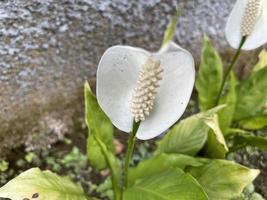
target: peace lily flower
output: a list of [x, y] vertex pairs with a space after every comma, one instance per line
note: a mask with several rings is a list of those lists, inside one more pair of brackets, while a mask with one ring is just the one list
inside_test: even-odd
[[98, 67], [97, 76], [97, 98], [99, 105], [117, 128], [125, 132], [131, 132], [134, 119], [137, 122], [141, 121], [136, 137], [143, 140], [151, 139], [161, 134], [176, 122], [182, 115], [190, 99], [195, 79], [195, 74], [194, 61], [191, 54], [174, 43], [171, 42], [158, 52], [152, 53], [140, 48], [125, 46], [114, 46], [106, 50], [101, 59]]
[[267, 42], [267, 0], [237, 0], [237, 1], [231, 13], [226, 26], [226, 36], [227, 40], [232, 47], [237, 49], [239, 46], [242, 37], [245, 36], [247, 37], [242, 49], [247, 50], [251, 50], [259, 47]]

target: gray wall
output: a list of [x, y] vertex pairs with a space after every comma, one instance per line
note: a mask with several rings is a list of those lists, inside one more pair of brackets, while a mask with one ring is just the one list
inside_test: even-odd
[[222, 53], [227, 54], [230, 49], [224, 38], [224, 28], [226, 19], [233, 5], [234, 0], [183, 0], [179, 1], [163, 0], [58, 0], [1, 0], [0, 5], [0, 133], [0, 155], [5, 153], [11, 146], [25, 144], [29, 148], [33, 148], [37, 145], [46, 145], [62, 138], [64, 134], [74, 132], [76, 121], [82, 121], [82, 88], [84, 81], [95, 77], [97, 64], [103, 52], [110, 46], [117, 44], [125, 44], [142, 47], [151, 50], [156, 50], [160, 45], [163, 33], [177, 2], [184, 9], [176, 36], [176, 41], [186, 48], [192, 51], [197, 61], [200, 50], [201, 39], [204, 32], [211, 36], [218, 47], [222, 47]]

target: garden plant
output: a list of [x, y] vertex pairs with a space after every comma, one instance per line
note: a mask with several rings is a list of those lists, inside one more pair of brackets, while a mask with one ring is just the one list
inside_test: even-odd
[[[88, 83], [84, 84], [85, 120], [88, 128], [87, 151], [89, 162], [97, 170], [108, 169], [109, 175], [104, 183], [113, 193], [107, 197], [114, 200], [220, 200], [241, 199], [240, 195], [246, 186], [250, 185], [260, 172], [258, 169], [252, 169], [227, 159], [229, 154], [247, 146], [255, 146], [267, 151], [267, 139], [256, 134], [258, 130], [263, 130], [267, 125], [267, 52], [262, 49], [258, 61], [244, 79], [240, 80], [235, 72], [235, 67], [242, 51], [253, 50], [267, 43], [267, 0], [237, 0], [226, 25], [225, 33], [227, 41], [235, 50], [234, 56], [226, 66], [212, 44], [211, 40], [205, 35], [203, 41], [199, 71], [195, 74], [195, 62], [190, 52], [181, 47], [173, 41], [179, 16], [183, 12], [178, 9], [172, 18], [165, 32], [161, 47], [157, 52], [150, 52], [141, 48], [121, 45], [113, 46], [106, 50], [99, 63], [97, 71], [96, 97], [93, 93]], [[24, 172], [0, 188], [0, 197], [16, 200], [87, 200], [96, 198], [87, 196], [80, 185], [74, 183], [66, 177], [61, 177], [50, 171], [43, 171], [38, 168], [33, 168]], [[138, 163], [131, 162], [136, 140], [156, 140], [155, 150], [148, 159], [142, 160]], [[128, 135], [128, 141], [125, 156], [121, 159], [115, 156], [114, 133], [114, 127]], [[197, 93], [197, 111], [189, 116], [182, 117], [190, 100], [194, 87]]]

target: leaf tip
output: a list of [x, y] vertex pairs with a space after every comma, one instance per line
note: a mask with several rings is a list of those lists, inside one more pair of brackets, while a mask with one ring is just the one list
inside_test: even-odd
[[203, 39], [205, 43], [207, 42], [210, 42], [210, 40], [209, 36], [205, 33], [204, 32]]
[[89, 81], [85, 81], [84, 85], [84, 89], [91, 92], [92, 91], [90, 86], [88, 82]]

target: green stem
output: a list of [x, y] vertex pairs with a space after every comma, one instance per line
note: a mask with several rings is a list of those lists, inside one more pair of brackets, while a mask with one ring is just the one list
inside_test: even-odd
[[108, 155], [109, 153], [108, 151], [101, 141], [98, 137], [94, 136], [94, 137], [100, 148], [104, 156], [106, 161], [111, 174], [111, 179], [114, 196], [114, 199], [117, 200], [121, 199], [121, 191], [119, 187], [119, 183], [118, 179], [116, 175], [116, 169], [115, 169], [113, 164], [111, 163], [117, 162], [114, 159], [112, 160], [111, 161], [112, 157]]
[[231, 62], [228, 66], [224, 75], [222, 83], [216, 100], [216, 105], [220, 104], [219, 103], [220, 98], [222, 95], [224, 87], [225, 87], [226, 81], [229, 75], [237, 61], [241, 53], [241, 49], [244, 44], [246, 40], [247, 36], [243, 36], [241, 40], [238, 48]]
[[133, 125], [132, 132], [130, 137], [128, 141], [128, 145], [126, 155], [124, 167], [124, 189], [127, 189], [128, 185], [128, 173], [130, 161], [132, 156], [136, 139], [136, 134], [140, 125], [140, 120], [139, 122], [135, 122], [134, 120]]

